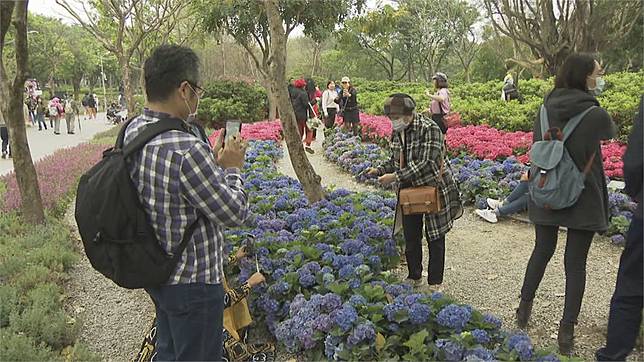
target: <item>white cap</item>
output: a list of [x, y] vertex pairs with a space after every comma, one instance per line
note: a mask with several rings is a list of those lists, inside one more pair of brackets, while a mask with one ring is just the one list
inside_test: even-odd
[[346, 76], [344, 76], [343, 78], [342, 76], [341, 82], [345, 82], [349, 83], [350, 82], [350, 78]]

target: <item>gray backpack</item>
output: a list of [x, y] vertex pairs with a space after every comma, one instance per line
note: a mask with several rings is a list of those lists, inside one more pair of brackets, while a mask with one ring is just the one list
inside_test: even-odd
[[575, 204], [579, 198], [584, 188], [585, 178], [591, 167], [595, 156], [594, 152], [583, 171], [579, 170], [566, 149], [565, 143], [587, 113], [597, 106], [592, 106], [569, 120], [562, 131], [557, 127], [550, 128], [546, 108], [542, 105], [540, 111], [540, 118], [542, 141], [538, 141], [533, 144], [530, 153], [531, 166], [529, 184], [529, 196], [538, 207], [554, 210], [564, 209]]

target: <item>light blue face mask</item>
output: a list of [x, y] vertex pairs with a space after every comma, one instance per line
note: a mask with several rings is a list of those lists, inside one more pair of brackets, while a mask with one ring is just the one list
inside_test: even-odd
[[592, 93], [596, 96], [597, 96], [601, 95], [605, 87], [606, 82], [605, 81], [601, 76], [599, 77], [597, 77], [595, 81], [597, 83], [596, 84], [595, 88], [588, 90]]

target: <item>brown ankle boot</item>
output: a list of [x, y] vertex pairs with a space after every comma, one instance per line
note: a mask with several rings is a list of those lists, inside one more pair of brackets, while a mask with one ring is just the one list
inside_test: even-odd
[[558, 340], [559, 350], [560, 354], [567, 356], [571, 356], [573, 351], [574, 343], [574, 323], [568, 323], [560, 322], [558, 334]]
[[516, 320], [517, 324], [520, 329], [525, 329], [527, 326], [530, 319], [533, 303], [533, 301], [526, 301], [521, 298], [519, 306], [516, 310]]

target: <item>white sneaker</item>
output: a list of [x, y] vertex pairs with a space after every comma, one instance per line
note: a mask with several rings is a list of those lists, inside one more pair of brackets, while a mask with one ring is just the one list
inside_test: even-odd
[[488, 205], [491, 209], [495, 210], [499, 208], [503, 205], [503, 201], [498, 200], [490, 198], [487, 198], [486, 201]]
[[497, 223], [498, 219], [496, 213], [492, 210], [487, 209], [485, 210], [480, 210], [478, 209], [474, 212], [482, 218], [491, 223]]

